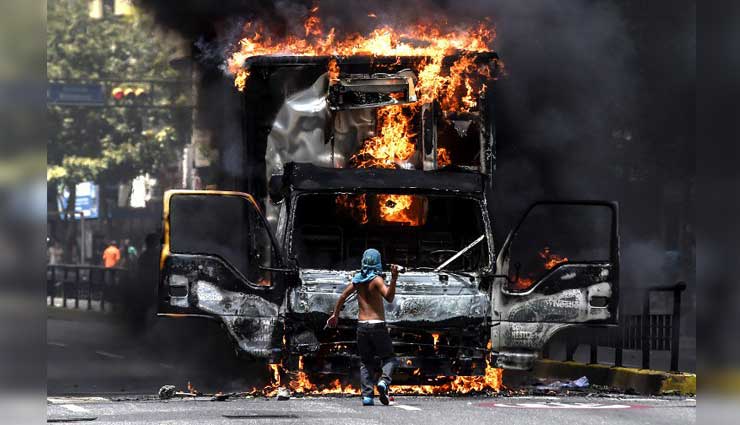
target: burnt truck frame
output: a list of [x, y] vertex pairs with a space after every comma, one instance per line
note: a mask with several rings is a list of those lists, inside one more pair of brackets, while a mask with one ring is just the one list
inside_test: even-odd
[[[165, 192], [158, 306], [159, 316], [208, 318], [221, 322], [242, 355], [295, 368], [302, 357], [305, 370], [331, 374], [345, 372], [357, 360], [354, 332], [357, 304], [348, 300], [335, 330], [324, 326], [341, 292], [359, 266], [362, 250], [371, 247], [380, 249], [385, 267], [394, 262], [410, 268], [399, 276], [395, 302], [386, 304], [386, 318], [402, 376], [425, 377], [484, 374], [487, 364], [508, 369], [529, 369], [547, 342], [559, 331], [578, 325], [609, 326], [617, 324], [619, 299], [619, 220], [617, 203], [605, 201], [545, 201], [530, 206], [497, 251], [488, 203], [495, 168], [494, 81], [489, 81], [474, 112], [446, 114], [436, 102], [420, 106], [416, 157], [396, 169], [350, 168], [348, 159], [372, 129], [372, 107], [416, 102], [414, 69], [424, 57], [250, 57], [250, 75], [243, 97], [243, 181], [234, 185], [242, 191], [174, 190]], [[527, 219], [554, 205], [604, 213], [608, 251], [592, 261], [572, 259], [544, 271], [526, 288], [518, 287], [519, 263], [512, 259], [512, 246]], [[371, 207], [380, 196], [409, 195], [419, 199], [425, 221], [416, 226], [368, 221], [362, 225], [338, 212], [340, 198], [365, 197]], [[437, 148], [457, 149], [463, 148], [454, 165], [438, 169]], [[476, 54], [476, 64], [496, 68], [496, 53]], [[337, 82], [330, 85], [326, 67], [333, 59], [341, 71]], [[452, 65], [456, 56], [449, 56], [443, 66]], [[402, 97], [387, 94], [401, 91]]]
[[[495, 366], [512, 369], [529, 369], [544, 345], [558, 331], [581, 324], [612, 325], [618, 321], [619, 254], [618, 211], [616, 203], [596, 201], [552, 201], [533, 204], [508, 237], [495, 257], [483, 175], [471, 172], [362, 169], [327, 169], [307, 164], [289, 164], [280, 185], [273, 184], [273, 196], [280, 206], [280, 217], [274, 234], [255, 198], [245, 192], [172, 190], [165, 194], [164, 232], [159, 293], [159, 315], [205, 317], [221, 321], [241, 352], [268, 362], [294, 366], [301, 355], [308, 370], [330, 373], [343, 370], [356, 360], [353, 332], [357, 306], [350, 302], [341, 314], [337, 330], [323, 327], [352, 270], [322, 270], [301, 266], [295, 249], [299, 202], [306, 196], [345, 194], [399, 193], [468, 201], [477, 206], [484, 237], [482, 244], [489, 260], [477, 270], [411, 270], [399, 276], [395, 302], [386, 305], [388, 325], [402, 372], [421, 371], [421, 375], [482, 374], [488, 360]], [[606, 208], [611, 212], [611, 250], [609, 261], [567, 262], [556, 266], [523, 292], [511, 289], [509, 248], [525, 218], [539, 207], [551, 204]]]

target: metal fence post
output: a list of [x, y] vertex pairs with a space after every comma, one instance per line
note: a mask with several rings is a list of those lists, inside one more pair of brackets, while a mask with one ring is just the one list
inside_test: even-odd
[[614, 366], [619, 367], [623, 367], [623, 344], [624, 332], [627, 327], [623, 324], [616, 328], [615, 337], [615, 349]]
[[105, 268], [103, 272], [103, 278], [101, 284], [101, 288], [100, 305], [101, 311], [105, 312], [105, 304], [106, 286], [106, 282], [108, 278], [109, 274], [109, 269]]
[[[55, 289], [54, 285], [55, 281], [55, 266], [52, 265], [47, 267], [47, 298], [51, 298], [48, 305], [54, 306], [54, 295]], [[49, 269], [50, 267], [51, 275], [49, 275]]]
[[575, 341], [575, 339], [571, 333], [568, 333], [566, 339], [566, 345], [565, 349], [566, 353], [566, 361], [573, 361], [575, 351], [577, 350], [578, 345]]
[[66, 308], [67, 306], [67, 275], [68, 271], [66, 267], [63, 270], [62, 289], [63, 307]]
[[671, 360], [670, 371], [678, 371], [680, 340], [681, 307], [681, 294], [686, 288], [685, 282], [678, 282], [674, 290], [674, 298], [671, 328]]
[[642, 368], [645, 369], [650, 369], [650, 291], [649, 289], [645, 291], [643, 303], [643, 308], [641, 320]]
[[75, 286], [74, 284], [75, 292], [75, 309], [79, 309], [79, 294], [80, 274], [80, 269], [76, 267], [75, 272]]
[[598, 336], [597, 329], [591, 329], [590, 334], [590, 355], [589, 364], [598, 364]]
[[94, 274], [92, 269], [91, 267], [88, 271], [88, 283], [87, 310], [91, 310], [92, 308], [92, 299], [93, 283], [94, 279], [93, 278]]

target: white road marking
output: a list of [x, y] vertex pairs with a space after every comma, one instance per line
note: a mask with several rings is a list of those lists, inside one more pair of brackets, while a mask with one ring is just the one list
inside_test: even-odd
[[64, 348], [68, 347], [67, 346], [67, 344], [56, 342], [51, 342], [47, 341], [47, 345]]
[[47, 400], [50, 404], [71, 404], [102, 403], [106, 403], [111, 401], [107, 398], [101, 397], [79, 397], [71, 396], [69, 397], [48, 397]]
[[[536, 399], [539, 400], [559, 400], [563, 399], [561, 397], [547, 396], [537, 396]], [[507, 397], [507, 399], [531, 399], [529, 400], [535, 399], [531, 396], [510, 396], [512, 397]]]
[[62, 404], [59, 406], [75, 413], [89, 413], [89, 410], [86, 409], [80, 406], [78, 406], [74, 404]]
[[116, 359], [121, 360], [119, 359], [124, 359], [125, 357], [120, 355], [104, 351], [100, 350], [96, 351], [95, 352], [95, 353], [105, 357]]
[[397, 404], [394, 404], [393, 407], [394, 407], [409, 411], [420, 411], [423, 409], [413, 406]]
[[494, 403], [494, 406], [498, 407], [528, 409], [629, 409], [633, 407], [629, 405], [613, 404], [582, 403], [524, 403], [514, 404]]

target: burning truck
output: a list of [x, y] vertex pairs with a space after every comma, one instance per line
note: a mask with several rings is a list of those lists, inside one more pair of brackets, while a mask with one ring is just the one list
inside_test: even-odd
[[[494, 124], [496, 83], [503, 71], [499, 57], [487, 47], [492, 35], [483, 29], [447, 34], [421, 28], [410, 40], [388, 29], [376, 31], [370, 37], [339, 41], [322, 33], [307, 19], [305, 37], [316, 37], [311, 43], [285, 39], [278, 44], [251, 27], [230, 60], [236, 88], [243, 93], [244, 163], [253, 172], [238, 190], [172, 190], [165, 193], [158, 307], [160, 316], [209, 318], [220, 321], [242, 354], [310, 373], [342, 374], [358, 361], [353, 337], [358, 305], [348, 302], [336, 330], [324, 326], [339, 295], [358, 266], [365, 248], [379, 249], [386, 266], [392, 262], [407, 268], [399, 277], [395, 300], [386, 306], [386, 318], [402, 375], [422, 379], [443, 376], [483, 376], [493, 368], [529, 369], [548, 340], [563, 329], [579, 325], [614, 325], [618, 317], [619, 258], [618, 213], [615, 203], [603, 201], [546, 201], [531, 206], [500, 247], [495, 247], [489, 201], [494, 182], [496, 129]], [[591, 257], [569, 259], [545, 252], [545, 270], [537, 276], [525, 276], [517, 259], [512, 259], [512, 246], [529, 244], [518, 236], [528, 219], [554, 217], [541, 211], [551, 207], [568, 212], [594, 209], [604, 213], [608, 249]]]

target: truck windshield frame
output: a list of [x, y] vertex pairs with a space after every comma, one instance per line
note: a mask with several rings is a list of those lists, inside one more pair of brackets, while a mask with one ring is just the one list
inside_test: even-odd
[[[482, 234], [487, 235], [486, 240], [471, 252], [471, 259], [466, 255], [451, 264], [450, 271], [475, 272], [486, 272], [491, 270], [494, 264], [491, 227], [484, 198], [469, 195], [407, 190], [398, 191], [388, 190], [376, 191], [358, 190], [354, 191], [302, 191], [294, 194], [291, 199], [288, 224], [287, 251], [291, 258], [297, 258], [301, 269], [315, 269], [345, 271], [357, 269], [364, 249], [373, 247], [382, 251], [384, 264], [395, 263], [414, 269], [433, 269]], [[363, 195], [371, 197], [394, 195], [409, 195], [426, 199], [433, 206], [447, 205], [447, 211], [434, 217], [431, 223], [425, 222], [415, 226], [396, 223], [379, 223], [370, 219], [368, 223], [360, 223], [358, 217], [352, 217], [354, 224], [345, 229], [350, 218], [345, 215], [343, 224], [337, 217], [338, 212], [332, 214], [324, 208], [320, 209], [323, 220], [332, 220], [334, 233], [324, 232], [322, 226], [313, 226], [310, 220], [302, 222], [301, 207], [306, 200], [328, 203], [330, 199], [341, 196], [358, 197]], [[475, 220], [459, 220], [463, 229], [440, 229], [439, 217], [454, 220], [454, 214], [461, 215], [461, 208], [449, 208], [455, 201], [469, 203], [468, 216], [473, 215]], [[306, 242], [305, 227], [313, 227], [320, 230], [313, 240], [319, 240], [324, 245], [311, 247]], [[429, 214], [429, 206], [425, 205], [425, 214]], [[398, 240], [405, 242], [397, 245]], [[441, 251], [431, 255], [432, 251]], [[311, 252], [310, 257], [304, 254]]]

